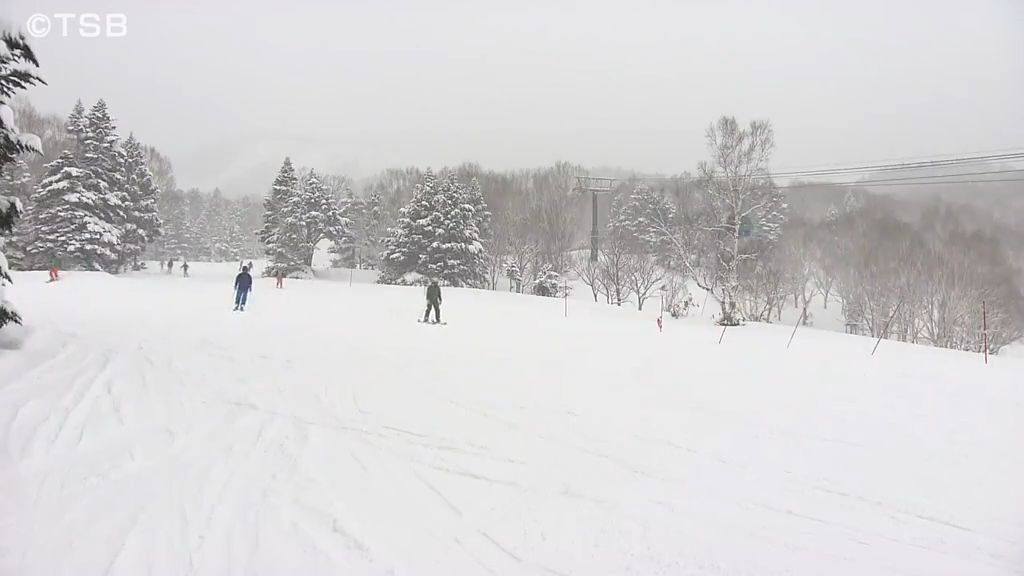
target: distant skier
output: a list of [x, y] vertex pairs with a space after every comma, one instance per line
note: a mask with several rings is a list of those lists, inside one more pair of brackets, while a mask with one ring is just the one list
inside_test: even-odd
[[250, 274], [247, 266], [243, 266], [242, 271], [236, 277], [234, 286], [235, 290], [235, 311], [244, 311], [247, 300], [248, 293], [252, 291], [253, 280]]
[[434, 323], [440, 323], [440, 305], [442, 301], [440, 288], [436, 280], [432, 280], [426, 291], [427, 307], [424, 316], [423, 322], [427, 322], [432, 308], [434, 312]]
[[174, 261], [172, 257], [171, 259], [168, 260], [167, 265], [167, 274], [172, 274], [173, 270]]
[[59, 276], [58, 271], [56, 264], [52, 264], [49, 270], [49, 278], [48, 282], [54, 282], [59, 280]]
[[161, 273], [162, 272], [165, 270], [166, 264], [162, 259], [159, 261]]
[[245, 266], [244, 263], [244, 261], [240, 261], [239, 264], [239, 272], [241, 272]]
[[183, 277], [188, 278], [189, 276], [188, 272], [189, 268], [189, 263], [188, 265], [187, 261], [183, 261], [181, 268], [183, 273]]
[[242, 268], [247, 268], [247, 269], [250, 273], [254, 273], [254, 266], [252, 261], [249, 261], [247, 266]]
[[278, 268], [275, 275], [276, 279], [276, 288], [280, 289], [283, 288], [283, 276], [282, 269]]

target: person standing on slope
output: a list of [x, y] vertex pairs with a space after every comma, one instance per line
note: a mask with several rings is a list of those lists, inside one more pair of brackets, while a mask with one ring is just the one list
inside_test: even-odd
[[248, 293], [252, 291], [253, 280], [250, 274], [247, 266], [243, 266], [242, 271], [236, 277], [234, 286], [235, 290], [235, 311], [244, 311], [247, 300]]
[[440, 323], [440, 305], [442, 301], [440, 288], [436, 280], [432, 280], [429, 285], [426, 292], [427, 302], [427, 307], [424, 316], [423, 322], [427, 322], [432, 308], [435, 316], [434, 323]]
[[188, 272], [189, 268], [189, 263], [188, 265], [187, 261], [183, 261], [181, 268], [183, 273], [183, 277], [188, 278], [189, 276]]
[[276, 276], [276, 288], [280, 289], [283, 288], [283, 274], [281, 269], [277, 268], [275, 276]]

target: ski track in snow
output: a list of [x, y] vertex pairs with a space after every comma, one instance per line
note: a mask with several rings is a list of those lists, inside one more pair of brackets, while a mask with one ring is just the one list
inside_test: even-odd
[[813, 331], [802, 331], [786, 354], [787, 328], [755, 326], [734, 330], [720, 347], [714, 327], [700, 322], [669, 322], [661, 335], [634, 311], [574, 302], [567, 320], [558, 300], [448, 289], [444, 312], [453, 324], [428, 333], [415, 327], [418, 289], [293, 280], [284, 291], [261, 278], [246, 313], [230, 312], [231, 266], [195, 264], [189, 280], [152, 273], [120, 277], [68, 272], [58, 284], [40, 286], [46, 274], [17, 274], [15, 298], [32, 327], [19, 349], [0, 352], [0, 574], [136, 575], [421, 574], [767, 574], [1024, 575], [1023, 360], [995, 358], [987, 368], [975, 356], [886, 342], [872, 360], [868, 340]]

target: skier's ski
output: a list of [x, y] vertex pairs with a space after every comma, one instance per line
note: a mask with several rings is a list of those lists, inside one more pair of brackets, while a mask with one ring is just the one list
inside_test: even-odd
[[421, 319], [417, 319], [417, 322], [422, 324], [441, 325], [447, 325], [447, 322], [441, 322], [425, 321]]

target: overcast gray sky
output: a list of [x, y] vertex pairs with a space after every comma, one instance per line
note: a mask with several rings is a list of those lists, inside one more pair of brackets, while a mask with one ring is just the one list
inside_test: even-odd
[[389, 0], [198, 1], [1, 0], [0, 17], [21, 27], [33, 13], [125, 13], [129, 23], [124, 38], [80, 38], [74, 23], [64, 38], [56, 25], [47, 37], [33, 40], [48, 86], [32, 89], [28, 97], [43, 111], [67, 114], [76, 99], [106, 98], [122, 132], [130, 131], [171, 156], [180, 187], [221, 188], [230, 194], [264, 194], [285, 154], [300, 164], [361, 178], [387, 166], [452, 164], [472, 160], [497, 169], [531, 167], [562, 160], [670, 173], [691, 170], [704, 155], [702, 130], [719, 115], [772, 119], [777, 134], [776, 168], [791, 168], [1024, 147], [1024, 0], [774, 0], [581, 1]]

